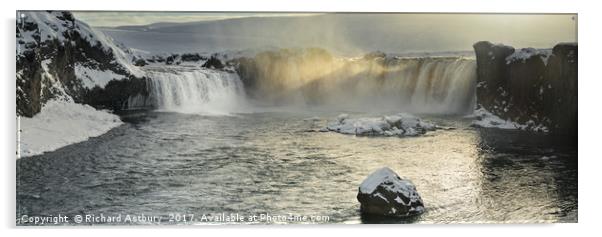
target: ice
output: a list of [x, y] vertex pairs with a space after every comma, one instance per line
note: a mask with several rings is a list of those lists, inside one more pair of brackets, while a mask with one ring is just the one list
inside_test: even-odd
[[394, 115], [378, 117], [354, 118], [349, 118], [349, 114], [342, 114], [338, 116], [336, 120], [328, 123], [326, 129], [329, 131], [352, 135], [365, 136], [417, 136], [436, 129], [437, 127], [433, 124], [424, 121], [412, 115], [404, 113], [400, 113]]
[[17, 158], [42, 154], [42, 153], [55, 150], [64, 146], [84, 141], [91, 137], [95, 137], [101, 135], [122, 124], [118, 116], [105, 111], [99, 111], [88, 105], [77, 104], [70, 101], [51, 100], [47, 102], [40, 112], [31, 118], [24, 117], [20, 117], [20, 140]]

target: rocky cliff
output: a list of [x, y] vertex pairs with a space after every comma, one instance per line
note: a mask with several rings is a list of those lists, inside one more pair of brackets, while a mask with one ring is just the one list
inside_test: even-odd
[[78, 103], [86, 103], [98, 108], [106, 108], [116, 110], [122, 109], [132, 95], [147, 95], [144, 74], [140, 69], [132, 64], [133, 59], [128, 50], [120, 46], [102, 33], [91, 28], [86, 24], [74, 18], [70, 12], [40, 11], [19, 12], [16, 28], [16, 43], [17, 115], [30, 117], [36, 114], [47, 101], [53, 99], [72, 101]]
[[476, 54], [477, 64], [477, 105], [504, 119], [527, 125], [527, 129], [548, 131], [560, 134], [577, 135], [577, 44], [569, 43], [560, 43], [550, 50], [542, 50], [527, 48], [517, 50], [512, 47], [483, 41], [473, 45]]

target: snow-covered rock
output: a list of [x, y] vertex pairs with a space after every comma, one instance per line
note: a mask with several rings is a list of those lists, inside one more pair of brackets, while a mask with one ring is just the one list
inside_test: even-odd
[[516, 123], [509, 120], [504, 120], [488, 111], [482, 108], [475, 110], [473, 117], [475, 118], [471, 124], [471, 126], [478, 127], [490, 128], [511, 129], [518, 129], [522, 126]]
[[488, 111], [483, 108], [478, 108], [472, 116], [474, 119], [471, 124], [471, 126], [476, 127], [488, 128], [511, 129], [526, 130], [540, 132], [548, 132], [549, 130], [546, 126], [539, 124], [535, 124], [535, 122], [531, 120], [524, 124], [517, 123], [510, 120], [505, 120], [495, 115]]
[[91, 137], [102, 135], [111, 129], [122, 124], [118, 116], [105, 111], [99, 111], [87, 105], [78, 104], [68, 101], [51, 100], [47, 102], [40, 112], [31, 118], [25, 117], [20, 117], [20, 138], [17, 158], [38, 155], [48, 151], [52, 151], [64, 146], [75, 143], [84, 141]]
[[[146, 73], [133, 64], [133, 54], [126, 48], [101, 32], [74, 18], [71, 12], [63, 11], [19, 11], [16, 26], [16, 57], [17, 115], [31, 117], [40, 111], [41, 107], [48, 101], [54, 99], [65, 99], [69, 98], [78, 103], [85, 103], [98, 107], [120, 109], [127, 97], [145, 93], [146, 86], [141, 86], [134, 90], [127, 89], [129, 94], [118, 97], [110, 97], [106, 96], [101, 100], [94, 98], [100, 94], [120, 94], [122, 86], [107, 86], [112, 81], [125, 82], [123, 87], [134, 88], [129, 81], [141, 82]], [[104, 91], [108, 87], [110, 91]]]
[[395, 115], [379, 117], [355, 118], [349, 118], [349, 115], [345, 114], [339, 115], [336, 120], [328, 123], [325, 130], [345, 134], [361, 136], [415, 136], [424, 134], [428, 131], [432, 131], [437, 128], [434, 124], [423, 121], [417, 117], [406, 113], [400, 113]]
[[394, 216], [409, 216], [423, 213], [425, 210], [424, 204], [414, 185], [410, 180], [401, 178], [392, 170], [386, 167], [382, 167], [371, 174], [361, 183], [357, 197], [358, 200], [361, 204], [360, 209], [363, 214], [373, 215]]
[[547, 66], [547, 62], [548, 58], [552, 55], [552, 49], [543, 49], [527, 48], [523, 48], [506, 57], [506, 64], [510, 64], [513, 62], [524, 62], [528, 59], [535, 56], [539, 56]]

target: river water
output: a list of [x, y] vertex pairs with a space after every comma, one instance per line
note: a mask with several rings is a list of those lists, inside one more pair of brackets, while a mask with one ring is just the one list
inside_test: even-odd
[[[167, 112], [138, 112], [121, 115], [125, 123], [101, 136], [41, 155], [17, 160], [17, 219], [27, 216], [143, 214], [158, 215], [168, 220], [170, 214], [194, 215], [194, 220], [178, 224], [211, 224], [200, 217], [236, 214], [248, 216], [260, 214], [327, 217], [302, 223], [527, 223], [577, 222], [577, 150], [571, 139], [516, 131], [471, 128], [469, 119], [460, 117], [422, 116], [428, 121], [454, 129], [433, 131], [418, 137], [360, 137], [316, 131], [341, 112], [304, 110], [300, 111], [271, 111], [225, 116], [208, 116]], [[359, 185], [373, 170], [385, 166], [389, 167], [415, 184], [426, 205], [426, 212], [420, 216], [402, 219], [361, 217], [356, 197]], [[281, 220], [255, 223], [299, 223]], [[364, 113], [351, 116], [369, 116]]]

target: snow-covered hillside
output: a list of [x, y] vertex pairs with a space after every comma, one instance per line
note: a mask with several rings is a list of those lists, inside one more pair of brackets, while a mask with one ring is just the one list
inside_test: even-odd
[[86, 102], [89, 91], [96, 86], [103, 89], [110, 80], [120, 80], [144, 77], [144, 72], [131, 63], [133, 56], [125, 47], [121, 46], [101, 32], [74, 18], [70, 12], [40, 11], [25, 11], [19, 13], [16, 32], [17, 90], [17, 114], [30, 117], [39, 112], [42, 106], [49, 100], [55, 98], [65, 99], [70, 98], [79, 103]]
[[[74, 18], [70, 12], [38, 11], [25, 11], [18, 14], [16, 33], [16, 86], [17, 98], [16, 111], [20, 121], [20, 139], [17, 157], [31, 156], [54, 150], [66, 145], [83, 141], [91, 137], [98, 136], [121, 124], [119, 117], [107, 111], [102, 111], [85, 104], [89, 104], [99, 108], [115, 108], [128, 99], [130, 95], [144, 92], [139, 84], [144, 82], [144, 72], [138, 67], [132, 64], [133, 55], [125, 47], [121, 46], [101, 32]], [[112, 83], [121, 86], [108, 86]], [[121, 87], [128, 88], [125, 92]]]

